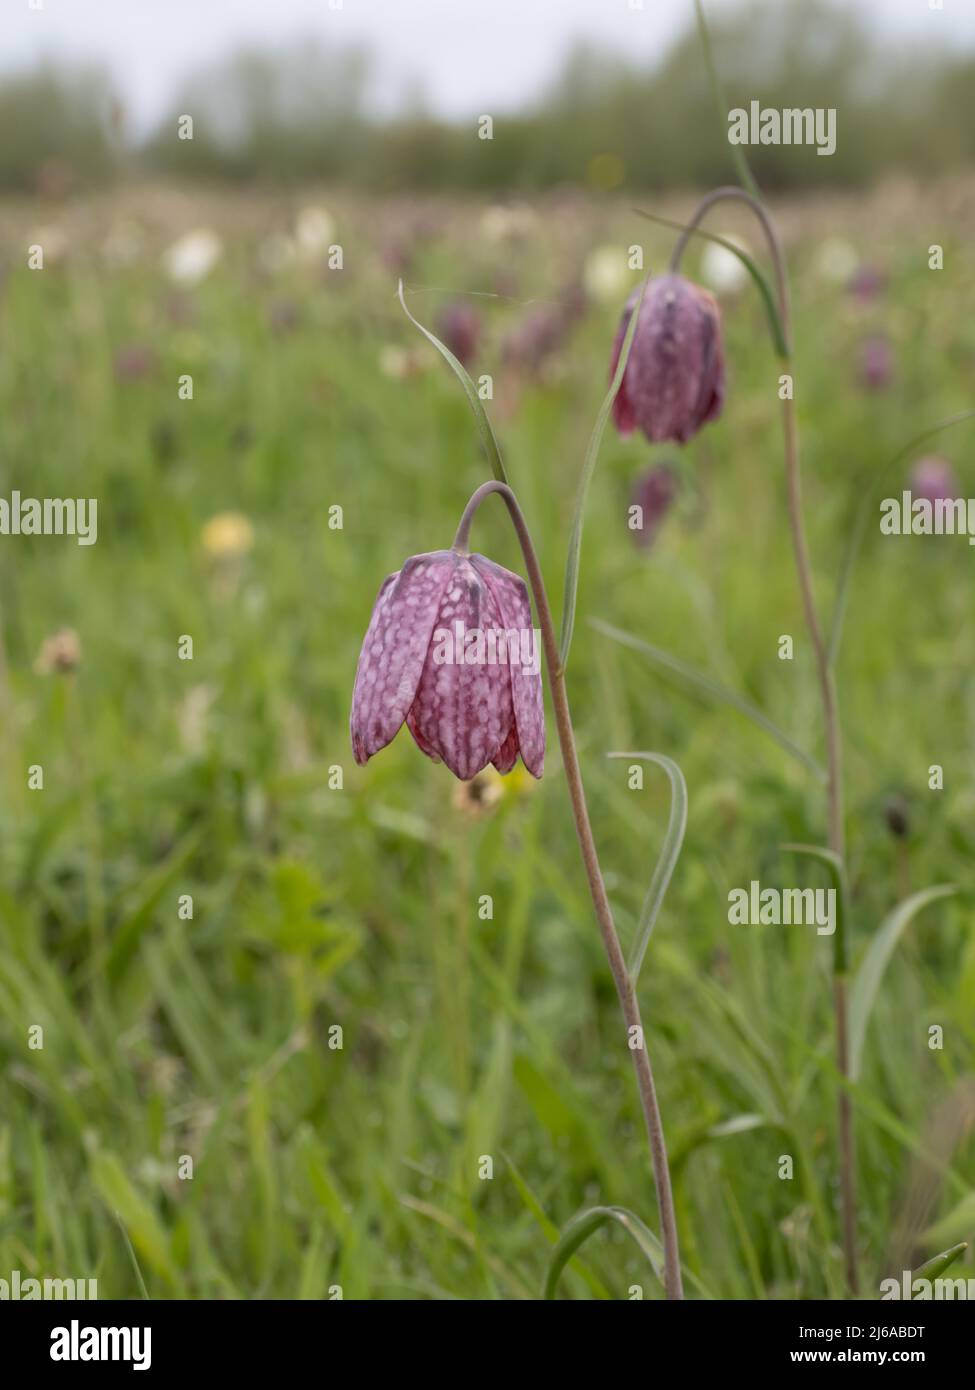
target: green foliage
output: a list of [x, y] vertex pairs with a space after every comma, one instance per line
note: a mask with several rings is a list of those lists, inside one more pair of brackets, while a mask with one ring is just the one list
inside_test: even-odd
[[[431, 1298], [537, 1298], [557, 1232], [582, 1208], [622, 1205], [653, 1226], [655, 1202], [631, 1066], [578, 855], [552, 730], [545, 779], [509, 778], [497, 806], [456, 806], [457, 784], [402, 734], [363, 770], [353, 763], [346, 724], [357, 652], [379, 584], [411, 553], [450, 545], [463, 503], [489, 472], [458, 383], [403, 315], [381, 250], [416, 214], [413, 201], [328, 198], [347, 269], [293, 261], [271, 272], [260, 252], [268, 232], [290, 233], [295, 207], [238, 193], [191, 209], [222, 236], [225, 255], [201, 284], [175, 292], [160, 261], [186, 206], [155, 188], [152, 197], [63, 210], [67, 255], [39, 272], [12, 265], [4, 285], [0, 396], [1, 492], [99, 498], [99, 543], [85, 549], [66, 537], [0, 538], [0, 1269], [96, 1277], [105, 1296], [184, 1296]], [[668, 1140], [689, 1296], [815, 1298], [843, 1294], [836, 1240], [831, 941], [801, 927], [728, 927], [727, 892], [753, 878], [788, 886], [800, 871], [781, 843], [823, 840], [823, 788], [794, 750], [822, 759], [818, 705], [786, 526], [775, 375], [761, 303], [748, 293], [724, 304], [730, 386], [724, 415], [679, 454], [680, 495], [650, 551], [635, 548], [625, 518], [636, 472], [674, 452], [606, 431], [589, 495], [569, 687], [594, 826], [623, 940], [631, 942], [672, 813], [669, 779], [655, 771], [635, 793], [612, 749], [663, 749], [685, 772], [689, 797], [685, 844], [654, 928], [640, 987]], [[849, 596], [838, 668], [846, 740], [854, 972], [891, 908], [933, 884], [968, 884], [973, 853], [971, 549], [959, 538], [882, 538], [869, 527]], [[859, 483], [927, 423], [970, 406], [975, 337], [958, 286], [975, 278], [958, 206], [935, 190], [920, 204], [864, 200], [850, 220], [831, 207], [827, 228], [889, 267], [890, 288], [866, 309], [818, 274], [821, 225], [787, 207], [810, 546], [826, 599], [861, 498]], [[502, 344], [531, 301], [557, 299], [594, 246], [646, 241], [648, 265], [662, 264], [672, 240], [619, 203], [539, 204], [535, 233], [492, 243], [478, 202], [442, 200], [411, 244], [410, 307], [431, 326], [450, 293], [491, 291], [503, 271], [509, 298], [477, 297], [485, 338], [471, 376], [494, 375], [494, 422], [558, 609], [575, 493], [625, 295], [595, 302], [541, 376], [516, 375]], [[975, 1062], [975, 965], [970, 896], [961, 891], [914, 918], [872, 990], [856, 1105], [865, 1291], [877, 1288], [895, 1230], [923, 1256], [972, 1237], [971, 1127], [946, 1152], [933, 1108], [958, 1105]], [[642, 1252], [614, 1223], [592, 1236], [560, 1275], [559, 1298], [660, 1296]], [[856, 387], [857, 343], [875, 328], [891, 335], [897, 388], [869, 397]], [[204, 543], [206, 522], [231, 509], [251, 519], [254, 548], [220, 560]], [[62, 625], [78, 630], [83, 660], [72, 677], [35, 672], [40, 643]], [[478, 515], [478, 546], [514, 570], [522, 564], [502, 507]], [[103, 240], [135, 220], [143, 239], [134, 261], [107, 264]], [[893, 788], [910, 798], [911, 833], [896, 841], [881, 812]], [[939, 441], [972, 492], [964, 425]], [[946, 272], [928, 272], [922, 251], [934, 221], [946, 245]], [[115, 371], [117, 354], [134, 343], [153, 350], [142, 374]], [[659, 653], [672, 653], [702, 679], [662, 674]], [[772, 721], [787, 743], [741, 716], [743, 704]], [[27, 790], [26, 766], [40, 762], [44, 792]], [[930, 763], [946, 768], [944, 791], [927, 789]], [[194, 374], [194, 401], [176, 398], [182, 372]], [[780, 634], [795, 636], [795, 660], [778, 660]], [[194, 636], [193, 661], [176, 659], [179, 635]], [[630, 651], [591, 618], [649, 647]], [[928, 1049], [929, 1023], [944, 1027], [944, 1049]], [[925, 1203], [909, 1201], [923, 1163]]]

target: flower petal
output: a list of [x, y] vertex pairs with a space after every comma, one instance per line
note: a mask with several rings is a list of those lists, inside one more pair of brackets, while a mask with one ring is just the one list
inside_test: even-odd
[[516, 764], [519, 752], [517, 725], [513, 723], [508, 736], [492, 760], [494, 766], [499, 773], [503, 775], [509, 773]]
[[[425, 744], [434, 749], [457, 777], [468, 781], [492, 761], [508, 737], [515, 720], [508, 665], [481, 659], [488, 656], [487, 636], [492, 630], [496, 636], [505, 626], [500, 609], [469, 557], [457, 557], [457, 566], [442, 595], [434, 642], [430, 646], [413, 702], [411, 726], [421, 747]], [[456, 639], [456, 625], [462, 624], [465, 634], [481, 632], [486, 640], [480, 651]], [[441, 631], [451, 634], [451, 660], [442, 659], [448, 645], [439, 641]]]
[[403, 723], [412, 705], [427, 655], [442, 596], [459, 561], [453, 551], [438, 551], [409, 558], [400, 572], [389, 577], [379, 591], [360, 654], [353, 693], [350, 726], [355, 760], [362, 764], [391, 741]]
[[531, 606], [527, 586], [522, 578], [481, 555], [476, 554], [471, 557], [472, 564], [490, 590], [500, 611], [503, 626], [509, 632], [518, 632], [521, 646], [508, 651], [512, 701], [521, 757], [528, 770], [538, 779], [542, 776], [544, 765], [545, 733], [544, 706], [540, 669], [541, 657], [541, 638], [533, 628]]

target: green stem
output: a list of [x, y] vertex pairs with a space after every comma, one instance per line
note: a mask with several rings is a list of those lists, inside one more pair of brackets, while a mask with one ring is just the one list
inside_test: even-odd
[[[805, 620], [813, 651], [822, 707], [827, 750], [828, 844], [842, 864], [845, 846], [842, 773], [842, 747], [836, 683], [815, 600], [811, 564], [803, 517], [798, 427], [792, 389], [782, 403], [784, 449], [790, 531]], [[732, 199], [744, 202], [758, 219], [766, 239], [775, 274], [779, 317], [786, 349], [784, 364], [793, 386], [791, 316], [785, 258], [774, 224], [761, 202], [739, 188], [728, 186], [713, 191], [702, 200], [675, 249], [672, 268], [676, 270], [689, 237], [708, 210], [721, 200]], [[858, 1285], [856, 1225], [855, 1156], [851, 1097], [847, 1086], [840, 1086], [837, 1103], [844, 1256], [848, 1286], [855, 1295]], [[845, 1081], [849, 1079], [848, 1012], [845, 968], [834, 967], [834, 1008], [838, 1070]]]
[[599, 862], [589, 817], [554, 623], [541, 570], [525, 517], [511, 488], [501, 482], [488, 481], [475, 491], [463, 512], [453, 547], [466, 552], [473, 516], [486, 497], [497, 492], [507, 506], [522, 551], [541, 632], [559, 741], [576, 830], [597, 921], [626, 1025], [628, 1041], [638, 1038], [640, 1045], [630, 1047], [646, 1126], [657, 1195], [665, 1266], [664, 1282], [667, 1299], [682, 1299], [683, 1293], [675, 1213], [664, 1134], [637, 996], [635, 983], [629, 974], [616, 929]]

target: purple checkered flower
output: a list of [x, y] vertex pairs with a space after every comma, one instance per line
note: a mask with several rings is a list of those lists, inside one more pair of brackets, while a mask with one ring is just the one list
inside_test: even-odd
[[[718, 417], [724, 401], [724, 363], [720, 315], [715, 299], [708, 292], [677, 274], [668, 274], [648, 283], [621, 385], [613, 405], [613, 417], [620, 434], [626, 437], [639, 427], [651, 442], [670, 440], [684, 445], [705, 423]], [[615, 373], [627, 328], [639, 296], [635, 291], [627, 302], [615, 340], [609, 378]]]
[[[483, 556], [452, 549], [413, 556], [381, 585], [361, 651], [353, 694], [350, 725], [354, 757], [360, 765], [388, 744], [405, 722], [420, 749], [435, 761], [443, 761], [459, 779], [469, 780], [491, 763], [501, 774], [511, 771], [520, 755], [530, 774], [541, 778], [544, 759], [544, 713], [537, 647], [532, 662], [525, 661], [526, 639], [535, 643], [528, 590], [522, 579]], [[461, 634], [489, 636], [470, 645], [461, 640]]]

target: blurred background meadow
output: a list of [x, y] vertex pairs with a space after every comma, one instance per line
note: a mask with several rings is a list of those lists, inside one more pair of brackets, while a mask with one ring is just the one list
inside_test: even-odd
[[[347, 4], [295, 39], [240, 35], [229, 5], [210, 50], [196, 59], [188, 7], [146, 6], [160, 35], [189, 24], [151, 102], [130, 76], [152, 61], [153, 33], [112, 27], [110, 2], [89, 5], [86, 43], [54, 5], [4, 16], [14, 57], [0, 77], [0, 495], [98, 498], [98, 541], [0, 536], [0, 1274], [98, 1278], [100, 1297], [358, 1298], [537, 1298], [554, 1233], [584, 1204], [625, 1204], [655, 1228], [656, 1207], [633, 1076], [576, 846], [553, 728], [542, 782], [522, 770], [461, 785], [402, 734], [364, 769], [352, 760], [347, 716], [358, 650], [380, 582], [411, 554], [448, 546], [466, 498], [489, 473], [459, 384], [399, 309], [395, 290], [494, 390], [488, 405], [558, 613], [574, 494], [639, 246], [648, 272], [665, 270], [674, 238], [633, 209], [686, 220], [699, 193], [734, 176], [687, 1], [630, 8], [582, 4], [496, 9], [523, 85], [515, 91], [443, 5], [416, 7], [428, 66], [394, 92], [383, 64], [412, 26], [396, 7]], [[650, 765], [638, 792], [611, 750], [654, 749], [679, 761], [690, 789], [688, 836], [644, 966], [640, 992], [670, 1153], [690, 1297], [841, 1298], [829, 938], [803, 927], [729, 927], [728, 890], [750, 884], [823, 886], [822, 870], [782, 852], [785, 841], [825, 841], [824, 790], [805, 763], [734, 710], [593, 625], [596, 619], [666, 652], [761, 708], [810, 759], [823, 760], [820, 709], [788, 540], [775, 361], [760, 301], [733, 257], [699, 240], [684, 267], [720, 298], [729, 386], [724, 414], [682, 450], [606, 432], [587, 513], [569, 688], [594, 826], [623, 943], [630, 939], [670, 813], [667, 779]], [[837, 154], [764, 146], [748, 152], [784, 239], [792, 280], [806, 510], [819, 599], [827, 620], [864, 483], [924, 428], [974, 406], [975, 28], [966, 17], [878, 1], [850, 11], [821, 4], [709, 7], [728, 104], [836, 106]], [[873, 513], [852, 588], [838, 673], [845, 746], [854, 969], [889, 910], [920, 887], [958, 884], [909, 925], [884, 975], [854, 1091], [864, 1292], [975, 1231], [975, 938], [969, 886], [975, 831], [972, 553], [960, 537], [881, 538]], [[564, 1298], [660, 1297], [646, 1261], [620, 1232], [588, 1242], [559, 1285]], [[908, 452], [881, 493], [970, 493], [973, 425], [963, 423]], [[474, 548], [522, 570], [502, 506], [478, 514]], [[765, 254], [748, 216], [719, 208], [707, 225]], [[626, 525], [634, 499], [654, 518], [641, 537]], [[553, 64], [533, 80], [524, 55], [545, 50]], [[481, 114], [494, 114], [494, 140], [476, 138]]]

